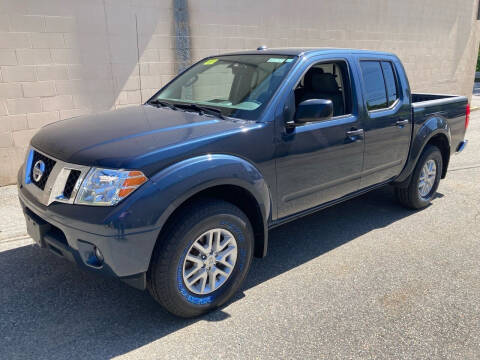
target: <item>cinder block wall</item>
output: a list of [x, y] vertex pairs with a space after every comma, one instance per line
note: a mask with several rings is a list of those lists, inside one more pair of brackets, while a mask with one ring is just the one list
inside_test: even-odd
[[0, 185], [16, 183], [16, 173], [24, 157], [26, 147], [34, 133], [44, 124], [71, 117], [141, 103], [145, 100], [174, 75], [172, 1], [125, 0], [0, 0]]
[[407, 0], [401, 1], [381, 0], [307, 1], [273, 0], [213, 1], [189, 1], [191, 17], [191, 28], [193, 55], [195, 61], [213, 53], [247, 48], [252, 50], [263, 44], [273, 47], [340, 47], [390, 51], [396, 53], [404, 63], [414, 91], [456, 93], [470, 96], [472, 92], [474, 73], [478, 48], [480, 21], [476, 20], [479, 0]]
[[[414, 91], [457, 93], [471, 96], [479, 35], [476, 17], [478, 0], [427, 0], [423, 1], [347, 0], [301, 1], [279, 0], [204, 0], [200, 1], [144, 0], [0, 0], [0, 185], [14, 183], [29, 140], [40, 126], [62, 119], [141, 103], [170, 79], [181, 64], [175, 62], [179, 44], [190, 44], [190, 62], [208, 55], [242, 49], [253, 49], [262, 44], [272, 47], [343, 47], [393, 51], [399, 55], [406, 67]], [[187, 12], [188, 26], [181, 32], [176, 31], [174, 8], [178, 10]], [[176, 35], [189, 36], [187, 41], [177, 41]]]

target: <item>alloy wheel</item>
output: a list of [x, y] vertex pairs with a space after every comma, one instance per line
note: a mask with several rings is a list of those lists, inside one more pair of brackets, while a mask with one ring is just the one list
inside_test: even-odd
[[233, 272], [237, 258], [237, 243], [235, 238], [232, 233], [224, 229], [219, 228], [215, 228], [204, 233], [197, 238], [191, 246], [186, 255], [183, 266], [183, 280], [188, 290], [195, 294], [206, 295], [211, 293], [224, 285], [227, 280]]

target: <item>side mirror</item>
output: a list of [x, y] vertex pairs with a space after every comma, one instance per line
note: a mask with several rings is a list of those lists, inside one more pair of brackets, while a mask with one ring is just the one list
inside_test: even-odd
[[333, 104], [331, 100], [321, 99], [310, 99], [302, 102], [298, 105], [296, 111], [294, 119], [295, 123], [303, 123], [327, 120], [333, 117]]

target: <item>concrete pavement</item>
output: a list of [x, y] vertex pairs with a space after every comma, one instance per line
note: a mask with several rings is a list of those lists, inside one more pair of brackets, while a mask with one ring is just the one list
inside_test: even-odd
[[480, 94], [474, 94], [473, 93], [472, 98], [470, 103], [472, 111], [479, 110], [480, 110]]
[[420, 212], [406, 210], [395, 203], [391, 189], [387, 187], [278, 228], [272, 231], [268, 257], [254, 262], [243, 291], [224, 308], [199, 319], [189, 320], [178, 319], [163, 311], [149, 296], [117, 281], [86, 273], [52, 254], [29, 244], [13, 187], [0, 188], [0, 356], [4, 359], [133, 359], [260, 358], [264, 359], [345, 358], [422, 359], [426, 358], [473, 359], [480, 357], [480, 161], [480, 112], [473, 112], [467, 137], [471, 141], [463, 154], [453, 157], [448, 177], [441, 182], [438, 196], [430, 207]]

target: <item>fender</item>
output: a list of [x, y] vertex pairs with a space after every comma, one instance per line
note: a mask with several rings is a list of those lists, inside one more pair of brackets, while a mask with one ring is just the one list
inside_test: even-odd
[[[446, 138], [448, 142], [449, 150], [451, 147], [451, 132], [447, 121], [444, 117], [437, 115], [433, 115], [426, 120], [423, 124], [414, 124], [413, 137], [407, 161], [400, 175], [395, 179], [394, 183], [398, 185], [401, 183], [408, 183], [409, 178], [413, 171], [425, 147], [433, 137], [439, 134], [443, 134]], [[444, 175], [446, 172], [446, 167], [444, 170]], [[416, 127], [418, 130], [414, 131]]]
[[158, 216], [155, 223], [156, 228], [161, 229], [174, 211], [189, 198], [203, 190], [219, 185], [233, 185], [241, 187], [250, 193], [255, 199], [262, 215], [263, 229], [263, 247], [261, 256], [265, 256], [268, 243], [268, 221], [271, 216], [271, 198], [268, 186], [260, 171], [251, 163], [239, 157], [223, 154], [209, 154], [184, 160], [162, 170], [150, 179], [157, 190], [151, 194], [158, 205], [156, 212]]

